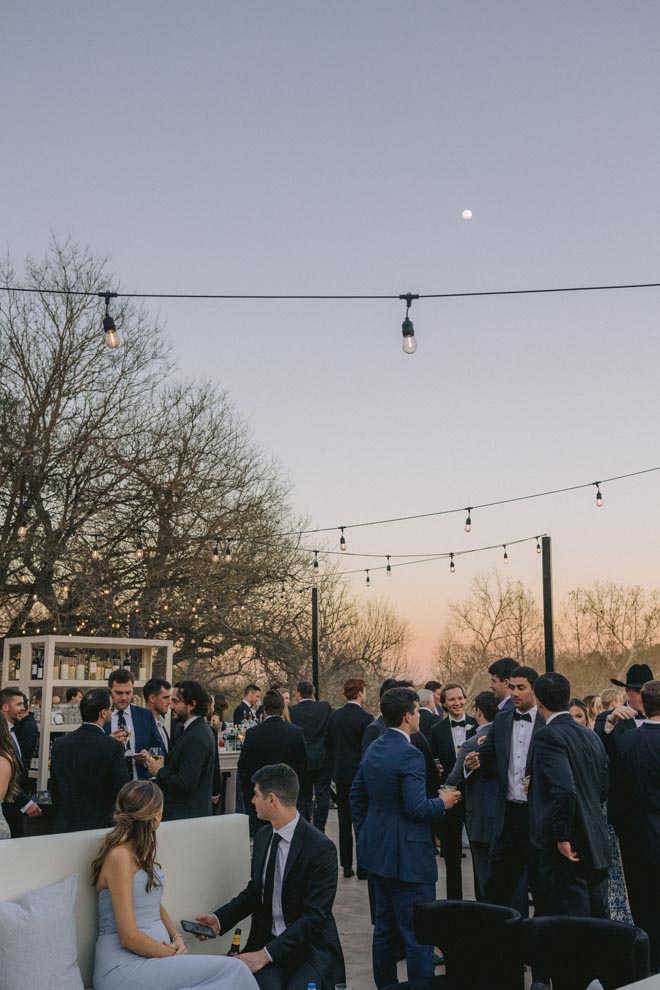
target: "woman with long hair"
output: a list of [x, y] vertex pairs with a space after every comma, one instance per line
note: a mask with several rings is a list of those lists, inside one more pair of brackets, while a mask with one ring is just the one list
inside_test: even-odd
[[99, 934], [96, 945], [94, 976], [94, 990], [143, 990], [156, 987], [160, 990], [191, 990], [196, 987], [211, 990], [256, 990], [257, 984], [247, 966], [239, 960], [221, 956], [187, 955], [184, 941], [161, 902], [165, 879], [157, 859], [156, 833], [162, 819], [163, 793], [152, 780], [134, 780], [124, 785], [118, 795], [114, 817], [115, 826], [104, 838], [98, 855], [92, 864], [92, 882], [99, 896]]
[[18, 785], [19, 767], [17, 755], [10, 737], [7, 721], [2, 713], [0, 713], [0, 840], [11, 838], [10, 830], [2, 813], [1, 802], [6, 800], [11, 801], [17, 796], [19, 789]]

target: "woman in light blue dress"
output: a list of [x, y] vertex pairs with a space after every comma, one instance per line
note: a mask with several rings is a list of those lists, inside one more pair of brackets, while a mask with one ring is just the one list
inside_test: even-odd
[[156, 860], [156, 832], [162, 817], [163, 798], [161, 789], [151, 781], [136, 780], [125, 784], [118, 795], [115, 813], [115, 827], [104, 839], [98, 856], [92, 865], [92, 881], [99, 895], [99, 932], [96, 947], [93, 990], [256, 990], [257, 983], [246, 965], [239, 960], [224, 956], [187, 955], [184, 942], [161, 903], [165, 878]]

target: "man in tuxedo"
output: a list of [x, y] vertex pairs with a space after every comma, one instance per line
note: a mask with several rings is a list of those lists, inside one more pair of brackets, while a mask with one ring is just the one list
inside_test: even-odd
[[626, 848], [625, 873], [633, 919], [636, 924], [648, 933], [650, 944], [652, 973], [660, 973], [660, 912], [658, 908], [658, 892], [660, 888], [660, 680], [650, 680], [641, 687], [641, 702], [646, 718], [637, 732], [628, 731], [622, 734], [616, 743], [624, 799], [627, 809], [628, 824], [624, 831], [624, 843]]
[[[353, 827], [350, 804], [350, 790], [361, 760], [363, 740], [366, 728], [373, 722], [373, 716], [362, 707], [366, 701], [366, 682], [360, 678], [351, 678], [344, 683], [343, 692], [347, 700], [345, 705], [333, 711], [329, 718], [326, 739], [327, 747], [332, 756], [332, 776], [335, 783], [339, 833], [339, 858], [345, 878], [353, 877]], [[358, 877], [366, 880], [366, 871], [358, 867]]]
[[[142, 754], [151, 748], [162, 747], [162, 741], [152, 714], [146, 709], [132, 703], [134, 694], [133, 689], [135, 679], [131, 670], [121, 667], [109, 673], [108, 686], [112, 697], [113, 709], [111, 719], [104, 727], [104, 731], [119, 741], [123, 746], [126, 753]], [[129, 776], [133, 779], [149, 779], [149, 774], [144, 763], [144, 758], [141, 754], [138, 759], [127, 757]]]
[[166, 755], [170, 749], [170, 738], [165, 717], [171, 709], [172, 686], [166, 679], [155, 677], [147, 681], [143, 688], [143, 696], [146, 708], [153, 715], [161, 740], [161, 748]]
[[446, 779], [448, 784], [463, 787], [466, 826], [472, 855], [476, 899], [483, 901], [488, 870], [489, 852], [492, 839], [497, 787], [496, 778], [474, 773], [464, 780], [463, 770], [465, 758], [469, 752], [478, 752], [479, 748], [491, 730], [492, 724], [498, 712], [497, 696], [491, 691], [483, 691], [478, 694], [474, 702], [475, 714], [478, 727], [476, 733], [470, 737], [462, 747], [453, 769]]
[[245, 688], [243, 699], [234, 710], [233, 715], [233, 721], [236, 725], [240, 725], [245, 719], [252, 720], [256, 718], [257, 710], [260, 705], [261, 692], [258, 686], [254, 684], [250, 684]]
[[[284, 700], [280, 690], [269, 690], [264, 697], [263, 703], [265, 720], [246, 732], [239, 758], [237, 768], [245, 804], [250, 808], [250, 814], [254, 816], [255, 806], [252, 801], [253, 793], [252, 776], [263, 767], [275, 763], [283, 763], [289, 766], [300, 776], [307, 768], [307, 753], [303, 731], [299, 726], [284, 721], [282, 714], [284, 710]], [[257, 821], [252, 817], [253, 825], [258, 829], [264, 822], [256, 815]]]
[[256, 813], [266, 826], [258, 830], [255, 840], [250, 883], [235, 898], [212, 914], [200, 914], [195, 921], [211, 926], [219, 935], [231, 930], [246, 917], [251, 916], [250, 934], [244, 950], [238, 957], [249, 967], [261, 990], [305, 990], [311, 982], [322, 988], [331, 988], [345, 981], [344, 959], [332, 909], [337, 887], [337, 854], [333, 843], [304, 819], [296, 809], [299, 787], [296, 773], [284, 763], [262, 767], [252, 777]]
[[[538, 864], [529, 840], [528, 797], [524, 780], [531, 774], [532, 741], [544, 722], [537, 709], [533, 686], [539, 674], [532, 667], [520, 666], [511, 673], [509, 685], [513, 709], [498, 713], [487, 737], [477, 752], [467, 753], [464, 765], [464, 775], [468, 776], [477, 770], [482, 774], [497, 778], [497, 790], [488, 876], [484, 893], [486, 901], [511, 907], [515, 892], [523, 872], [528, 869], [528, 881], [536, 902], [540, 903], [538, 896]], [[533, 990], [543, 990], [549, 983], [544, 974], [534, 972]]]
[[11, 741], [16, 753], [19, 770], [18, 786], [20, 791], [12, 801], [3, 801], [2, 810], [10, 830], [12, 838], [22, 837], [24, 833], [25, 817], [39, 817], [42, 813], [42, 809], [29, 796], [29, 767], [24, 762], [19, 742], [15, 734], [15, 726], [19, 723], [21, 715], [24, 710], [24, 704], [22, 692], [18, 688], [6, 687], [0, 691], [0, 716], [5, 718]]
[[217, 750], [214, 735], [205, 718], [208, 705], [207, 693], [199, 682], [191, 680], [177, 682], [172, 691], [171, 705], [175, 718], [183, 725], [183, 731], [178, 735], [166, 757], [153, 758], [144, 752], [143, 756], [149, 773], [155, 775], [156, 781], [164, 793], [164, 821], [212, 816], [212, 788], [214, 767], [217, 762]]
[[498, 706], [498, 711], [507, 711], [513, 708], [509, 687], [509, 682], [512, 672], [521, 665], [517, 660], [507, 657], [503, 657], [490, 664], [488, 671], [490, 678], [491, 688], [494, 692], [497, 698]]
[[80, 702], [81, 726], [73, 732], [54, 740], [51, 757], [51, 786], [56, 813], [55, 832], [74, 832], [90, 829], [111, 827], [116, 798], [123, 785], [129, 781], [123, 747], [119, 741], [106, 734], [103, 730], [111, 715], [111, 699], [109, 691], [104, 687], [88, 690]]
[[[430, 744], [433, 756], [439, 764], [440, 779], [443, 784], [454, 767], [462, 746], [477, 732], [477, 721], [471, 716], [465, 714], [466, 698], [463, 688], [459, 683], [450, 682], [444, 685], [441, 695], [441, 703], [448, 713], [448, 717], [436, 723], [430, 732]], [[462, 833], [464, 821], [464, 807], [460, 803], [435, 824], [435, 831], [441, 842], [441, 852], [445, 862], [447, 899], [462, 900]]]
[[422, 689], [418, 692], [420, 701], [420, 731], [429, 742], [430, 740], [430, 732], [434, 725], [440, 722], [440, 718], [436, 713], [436, 708], [434, 694], [430, 689]]
[[608, 760], [602, 743], [591, 730], [575, 721], [569, 713], [570, 683], [563, 675], [554, 672], [541, 675], [534, 684], [538, 712], [546, 723], [538, 729], [534, 741], [529, 799], [530, 844], [538, 851], [540, 901], [536, 908], [541, 914], [608, 918], [607, 888], [610, 859], [608, 832], [602, 809], [608, 793]]
[[351, 790], [351, 808], [357, 834], [358, 860], [367, 870], [374, 889], [375, 909], [373, 944], [373, 963], [374, 979], [378, 990], [397, 982], [397, 963], [401, 941], [405, 943], [408, 979], [412, 981], [426, 979], [434, 975], [433, 946], [420, 945], [415, 939], [413, 919], [414, 905], [421, 901], [434, 900], [437, 868], [429, 824], [460, 800], [459, 791], [443, 792], [443, 797], [427, 798], [424, 760], [410, 741], [411, 734], [419, 732], [419, 705], [417, 693], [409, 688], [393, 688], [383, 694], [380, 708], [387, 729], [366, 751]]
[[332, 770], [332, 758], [326, 746], [327, 728], [332, 709], [328, 702], [316, 701], [314, 695], [314, 686], [311, 682], [302, 680], [298, 683], [295, 696], [297, 703], [289, 709], [290, 721], [302, 729], [307, 749], [307, 769], [299, 776], [300, 782], [299, 811], [321, 831], [325, 831], [329, 808]]

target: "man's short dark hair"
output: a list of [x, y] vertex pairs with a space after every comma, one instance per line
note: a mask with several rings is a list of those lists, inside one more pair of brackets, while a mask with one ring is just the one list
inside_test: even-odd
[[15, 687], [6, 687], [0, 690], [0, 707], [4, 704], [8, 704], [13, 697], [20, 696], [22, 697], [23, 695], [19, 688]]
[[314, 686], [311, 682], [302, 680], [297, 683], [297, 691], [300, 695], [302, 699], [312, 699], [314, 696]]
[[503, 657], [491, 663], [488, 669], [489, 676], [495, 676], [501, 681], [508, 680], [511, 676], [512, 672], [520, 666], [519, 661], [508, 657]]
[[262, 702], [264, 710], [267, 716], [280, 715], [283, 713], [285, 705], [283, 696], [279, 690], [269, 690], [265, 695]]
[[660, 715], [660, 680], [652, 680], [645, 683], [641, 690], [642, 703], [644, 707], [644, 712], [647, 718]]
[[175, 684], [179, 697], [183, 699], [184, 703], [190, 707], [194, 704], [194, 715], [205, 717], [207, 712], [208, 704], [207, 693], [204, 687], [198, 682], [194, 680], [183, 680]]
[[102, 710], [110, 708], [112, 703], [109, 689], [102, 687], [89, 689], [83, 696], [80, 703], [80, 710], [81, 718], [83, 723], [97, 722]]
[[134, 685], [135, 677], [131, 669], [120, 667], [110, 672], [108, 679], [108, 688], [112, 688], [115, 683], [122, 684], [130, 683]]
[[427, 690], [435, 691], [442, 688], [441, 682], [434, 680], [430, 680], [423, 686]]
[[255, 691], [260, 692], [260, 688], [255, 684], [249, 684], [245, 687], [244, 692], [244, 697], [249, 693], [247, 692]]
[[361, 678], [350, 678], [343, 684], [343, 692], [347, 701], [357, 700], [358, 695], [360, 692], [365, 690], [366, 682]]
[[283, 805], [295, 807], [299, 793], [299, 781], [296, 772], [286, 764], [279, 763], [265, 766], [258, 770], [251, 778], [252, 783], [259, 786], [260, 793], [265, 797], [270, 793], [274, 793]]
[[67, 688], [66, 693], [66, 702], [69, 703], [79, 694], [83, 693], [81, 687], [72, 686]]
[[171, 685], [165, 678], [153, 677], [145, 683], [142, 691], [144, 702], [147, 703], [151, 695], [156, 697], [160, 694], [162, 690], [171, 690]]
[[563, 675], [556, 672], [549, 672], [538, 677], [534, 683], [534, 692], [537, 699], [551, 712], [568, 711], [571, 694], [570, 681]]
[[479, 693], [474, 700], [474, 706], [481, 712], [484, 717], [489, 722], [493, 721], [498, 711], [498, 704], [497, 697], [493, 691], [486, 690]]
[[416, 691], [408, 687], [394, 687], [385, 692], [380, 700], [381, 711], [385, 725], [389, 728], [398, 728], [401, 724], [406, 713], [415, 714], [415, 704], [419, 702], [419, 697]]
[[523, 678], [528, 680], [530, 686], [534, 686], [539, 676], [538, 672], [534, 669], [530, 667], [522, 665], [518, 665], [510, 674], [510, 679], [517, 678]]

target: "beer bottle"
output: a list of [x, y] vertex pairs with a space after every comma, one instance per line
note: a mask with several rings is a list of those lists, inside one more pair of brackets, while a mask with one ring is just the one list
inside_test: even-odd
[[236, 928], [232, 939], [232, 943], [228, 953], [226, 954], [231, 957], [240, 953], [241, 932], [241, 928]]

